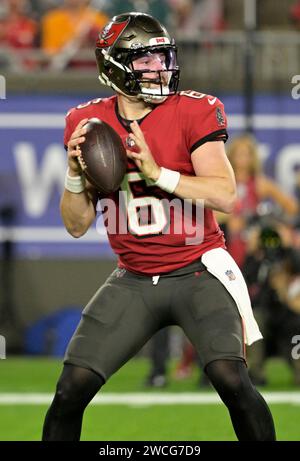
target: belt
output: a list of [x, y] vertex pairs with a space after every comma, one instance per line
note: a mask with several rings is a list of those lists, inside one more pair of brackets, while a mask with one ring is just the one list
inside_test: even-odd
[[127, 274], [139, 278], [143, 279], [143, 280], [152, 278], [153, 285], [157, 285], [160, 278], [167, 278], [180, 276], [189, 274], [195, 272], [201, 272], [206, 270], [206, 266], [202, 263], [200, 259], [199, 259], [185, 266], [169, 272], [160, 274], [154, 276], [137, 274], [133, 272], [126, 270]]

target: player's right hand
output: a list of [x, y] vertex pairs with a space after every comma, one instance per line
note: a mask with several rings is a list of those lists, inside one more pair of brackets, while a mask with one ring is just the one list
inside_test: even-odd
[[80, 146], [85, 140], [86, 129], [84, 126], [88, 120], [87, 118], [81, 120], [75, 129], [70, 138], [67, 146], [68, 148], [67, 152], [68, 156], [68, 160], [69, 172], [70, 176], [75, 176], [79, 175], [82, 171], [79, 161], [79, 157], [81, 156], [81, 151]]

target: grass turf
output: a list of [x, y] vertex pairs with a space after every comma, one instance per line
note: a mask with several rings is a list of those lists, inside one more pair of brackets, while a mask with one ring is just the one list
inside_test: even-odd
[[[155, 405], [147, 407], [139, 406], [107, 405], [103, 406], [89, 406], [85, 413], [82, 436], [82, 440], [206, 440], [236, 440], [226, 408], [222, 405], [171, 405], [163, 406]], [[9, 358], [1, 363], [1, 371], [0, 392], [54, 392], [56, 382], [61, 369], [61, 361], [53, 359], [41, 359]], [[47, 405], [2, 405], [0, 421], [0, 440], [39, 440]], [[131, 361], [118, 372], [103, 388], [103, 392], [144, 392], [148, 390], [142, 385], [148, 370], [148, 362], [143, 359], [136, 359]], [[276, 404], [271, 407], [276, 426], [278, 440], [299, 440], [299, 406], [287, 404]], [[263, 391], [300, 390], [292, 384], [292, 375], [290, 369], [281, 360], [270, 360], [267, 367], [268, 385]], [[189, 379], [182, 381], [175, 381], [170, 375], [169, 386], [162, 390], [149, 391], [154, 392], [202, 392], [197, 385], [199, 377], [196, 369]]]

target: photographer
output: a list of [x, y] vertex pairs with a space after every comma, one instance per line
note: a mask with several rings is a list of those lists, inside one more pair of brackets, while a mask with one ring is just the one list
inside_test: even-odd
[[252, 235], [252, 248], [245, 261], [244, 271], [253, 305], [255, 315], [265, 339], [265, 342], [259, 342], [248, 350], [248, 358], [252, 380], [258, 385], [266, 384], [264, 367], [266, 358], [273, 355], [278, 355], [285, 359], [293, 369], [295, 383], [300, 385], [300, 361], [293, 360], [291, 355], [292, 337], [300, 332], [300, 251], [294, 248], [292, 241], [293, 231], [288, 225], [277, 222], [262, 226], [257, 232], [257, 242]]

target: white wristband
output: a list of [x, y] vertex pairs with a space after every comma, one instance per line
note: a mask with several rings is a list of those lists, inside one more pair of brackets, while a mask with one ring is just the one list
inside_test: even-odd
[[180, 174], [179, 172], [161, 167], [161, 172], [158, 180], [153, 184], [159, 187], [163, 190], [169, 193], [173, 193], [175, 190], [179, 182], [180, 178]]
[[69, 170], [68, 168], [65, 178], [65, 189], [66, 189], [71, 192], [77, 194], [83, 192], [85, 189], [85, 179], [83, 175], [75, 176], [74, 177], [69, 175]]

